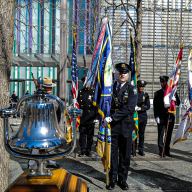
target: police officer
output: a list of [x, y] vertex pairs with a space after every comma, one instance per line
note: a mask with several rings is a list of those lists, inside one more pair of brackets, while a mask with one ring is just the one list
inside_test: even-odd
[[[80, 119], [79, 134], [80, 132], [79, 138], [80, 152], [79, 157], [86, 155], [87, 156], [91, 157], [91, 149], [93, 142], [94, 130], [95, 124], [95, 120], [97, 117], [97, 111], [96, 107], [93, 106], [93, 102], [94, 90], [90, 88], [83, 87], [79, 92], [78, 97], [78, 102], [80, 107], [83, 111], [82, 115]], [[86, 78], [82, 78], [83, 83], [85, 79]]]
[[[158, 128], [158, 141], [159, 153], [160, 157], [167, 156], [171, 156], [170, 153], [170, 145], [172, 133], [174, 126], [175, 119], [175, 115], [171, 113], [168, 113], [168, 108], [165, 108], [164, 105], [164, 92], [166, 88], [169, 77], [167, 76], [160, 76], [161, 89], [155, 92], [154, 97], [153, 105], [154, 109], [154, 115]], [[178, 93], [175, 94], [176, 102], [175, 100], [176, 105], [180, 106], [180, 100], [177, 94]]]
[[138, 113], [139, 129], [139, 137], [138, 154], [142, 156], [144, 156], [145, 155], [144, 150], [144, 137], [145, 129], [147, 122], [147, 114], [146, 110], [149, 110], [150, 108], [150, 103], [149, 96], [147, 92], [144, 92], [144, 87], [146, 86], [147, 82], [143, 80], [139, 80], [137, 81], [138, 93], [138, 99], [136, 108], [135, 108]]
[[111, 168], [109, 174], [109, 184], [105, 187], [109, 190], [114, 189], [116, 182], [123, 191], [128, 189], [127, 179], [128, 175], [128, 171], [130, 163], [131, 150], [132, 146], [132, 132], [134, 128], [134, 123], [133, 116], [137, 102], [137, 90], [128, 82], [129, 76], [129, 71], [131, 71], [131, 67], [125, 63], [119, 63], [115, 65], [115, 67], [118, 73], [117, 75], [118, 79], [114, 82], [113, 89], [112, 101], [111, 106], [111, 112], [110, 117], [106, 117], [104, 120], [105, 124], [110, 123], [111, 127]]

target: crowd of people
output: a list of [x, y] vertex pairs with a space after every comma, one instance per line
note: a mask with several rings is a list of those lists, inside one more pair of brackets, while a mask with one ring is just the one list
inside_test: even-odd
[[[128, 186], [127, 181], [131, 155], [133, 150], [132, 145], [133, 145], [132, 134], [135, 127], [135, 124], [133, 116], [136, 110], [138, 114], [138, 128], [139, 126], [138, 138], [135, 142], [136, 147], [140, 156], [145, 156], [144, 147], [144, 139], [147, 122], [147, 112], [150, 108], [150, 103], [149, 94], [145, 91], [146, 81], [142, 80], [137, 80], [137, 88], [132, 85], [129, 80], [129, 73], [132, 69], [128, 64], [123, 62], [115, 65], [116, 73], [113, 88], [110, 116], [106, 117], [104, 120], [104, 124], [110, 124], [111, 128], [111, 167], [109, 173], [109, 182], [106, 186], [106, 189], [111, 190], [117, 185], [123, 190], [127, 190]], [[80, 107], [83, 111], [80, 121], [79, 132], [79, 143], [80, 151], [78, 156], [81, 157], [85, 156], [90, 157], [92, 156], [94, 129], [98, 124], [100, 117], [97, 108], [93, 105], [94, 89], [84, 87], [79, 91], [77, 99]], [[168, 76], [160, 76], [160, 81], [161, 89], [155, 92], [153, 103], [154, 115], [158, 131], [158, 141], [159, 155], [160, 157], [171, 156], [170, 151], [170, 145], [175, 119], [175, 115], [168, 112], [168, 108], [164, 107], [164, 94], [169, 78]], [[46, 77], [43, 80], [43, 86], [45, 93], [51, 93], [52, 89], [55, 85], [50, 78]], [[18, 96], [13, 92], [11, 99], [13, 103], [18, 103]], [[176, 106], [180, 104], [179, 98], [176, 92], [175, 99]], [[50, 86], [46, 86], [46, 81], [50, 81]], [[81, 83], [84, 83], [85, 78], [83, 78]], [[26, 95], [30, 94], [27, 90]], [[59, 117], [57, 121], [61, 121]]]

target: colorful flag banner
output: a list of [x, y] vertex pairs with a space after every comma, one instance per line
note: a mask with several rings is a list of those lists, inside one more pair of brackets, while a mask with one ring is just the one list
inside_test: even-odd
[[85, 86], [95, 88], [95, 93], [94, 100], [93, 104], [98, 107], [98, 111], [101, 116], [100, 126], [98, 134], [97, 146], [96, 149], [98, 154], [102, 159], [102, 160], [107, 177], [107, 184], [109, 180], [108, 175], [110, 167], [111, 157], [111, 131], [110, 124], [104, 126], [104, 118], [110, 116], [111, 103], [112, 97], [112, 83], [113, 85], [112, 76], [112, 62], [111, 55], [112, 47], [111, 40], [112, 32], [110, 24], [108, 18], [104, 17], [101, 22], [101, 25], [93, 55], [92, 60], [91, 66], [88, 72], [87, 79]]
[[97, 76], [98, 67], [101, 55], [103, 54], [101, 54], [104, 38], [106, 29], [106, 25], [107, 24], [103, 23], [102, 22], [100, 30], [96, 44], [96, 46], [95, 46], [92, 58], [92, 61], [89, 69], [87, 74], [87, 78], [85, 79], [85, 83], [86, 87], [94, 87], [96, 86]]
[[164, 94], [164, 105], [166, 108], [169, 107], [168, 112], [171, 113], [176, 113], [176, 107], [175, 100], [176, 102], [175, 93], [176, 93], [179, 80], [180, 74], [180, 69], [182, 57], [183, 52], [183, 48], [180, 48], [180, 50], [177, 57], [175, 66], [174, 67], [170, 75], [169, 76], [169, 80], [166, 88]]
[[[131, 73], [131, 83], [135, 88], [136, 90], [137, 88], [137, 69], [136, 60], [135, 55], [136, 57], [135, 50], [135, 45], [134, 38], [133, 38], [131, 30], [130, 31], [130, 44], [131, 42], [130, 58], [129, 65], [130, 65], [132, 70]], [[135, 141], [137, 139], [139, 128], [138, 115], [137, 110], [136, 112], [135, 110], [133, 118], [134, 116], [135, 127], [133, 131], [132, 136], [133, 141]]]
[[183, 117], [176, 132], [175, 138], [174, 139], [173, 144], [178, 143], [176, 142], [187, 140], [192, 132], [192, 51], [191, 49], [188, 59], [188, 93], [190, 106], [189, 108]]
[[106, 128], [103, 124], [103, 121], [105, 117], [110, 116], [111, 103], [112, 97], [111, 98], [112, 92], [112, 83], [113, 85], [112, 76], [112, 64], [111, 53], [112, 49], [111, 40], [111, 27], [110, 25], [107, 17], [106, 17], [102, 19], [102, 24], [106, 24], [106, 28], [105, 35], [103, 41], [100, 58], [98, 67], [97, 84], [97, 89], [95, 97], [95, 105], [97, 105], [99, 110], [98, 109], [100, 116], [101, 114], [102, 119], [98, 135], [97, 148], [96, 148], [98, 155], [102, 156], [102, 161], [104, 165], [105, 170], [109, 170], [110, 168], [111, 145], [111, 129], [109, 123]]

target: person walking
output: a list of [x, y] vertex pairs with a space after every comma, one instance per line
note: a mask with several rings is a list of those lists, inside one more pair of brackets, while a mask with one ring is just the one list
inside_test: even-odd
[[[84, 110], [83, 111], [82, 115], [80, 118], [79, 134], [79, 138], [80, 152], [78, 156], [81, 157], [85, 155], [89, 157], [92, 157], [91, 150], [93, 143], [94, 129], [96, 120], [98, 117], [97, 109], [93, 104], [94, 90], [91, 88], [84, 87], [79, 91], [77, 100], [79, 104], [80, 109]], [[85, 78], [84, 76], [81, 80], [84, 82]]]
[[138, 112], [139, 130], [139, 136], [138, 153], [139, 155], [143, 156], [145, 155], [144, 150], [144, 138], [145, 130], [147, 122], [147, 113], [146, 111], [150, 109], [150, 103], [149, 96], [147, 92], [144, 92], [144, 87], [146, 86], [147, 82], [143, 80], [138, 80], [137, 82], [138, 94], [138, 98], [137, 102], [136, 111]]
[[[168, 108], [165, 108], [164, 105], [164, 94], [165, 90], [168, 85], [167, 84], [169, 77], [167, 76], [162, 76], [158, 77], [160, 78], [161, 89], [155, 92], [154, 97], [153, 103], [154, 115], [157, 124], [158, 130], [158, 143], [159, 153], [160, 157], [169, 156], [171, 156], [170, 151], [170, 144], [173, 130], [175, 121], [175, 114], [171, 113], [168, 113]], [[180, 100], [176, 91], [175, 98], [175, 104], [179, 106], [180, 104]]]
[[109, 190], [114, 189], [116, 184], [123, 190], [127, 190], [128, 188], [127, 180], [128, 176], [128, 171], [130, 163], [131, 152], [132, 144], [132, 132], [134, 128], [134, 121], [133, 116], [137, 102], [137, 89], [135, 88], [128, 82], [129, 78], [129, 71], [131, 71], [131, 67], [126, 63], [122, 62], [124, 63], [119, 63], [115, 65], [116, 70], [118, 79], [114, 82], [113, 89], [112, 101], [111, 106], [110, 117], [106, 117], [104, 120], [104, 124], [110, 123], [111, 127], [111, 168], [109, 172], [109, 184], [105, 186]]

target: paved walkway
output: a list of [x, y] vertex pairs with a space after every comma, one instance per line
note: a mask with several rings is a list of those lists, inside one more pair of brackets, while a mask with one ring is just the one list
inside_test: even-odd
[[[175, 192], [192, 192], [192, 141], [187, 141], [174, 145], [171, 150], [173, 157], [169, 157], [161, 158], [157, 155], [158, 151], [156, 141], [157, 143], [157, 130], [155, 126], [148, 126], [146, 130], [145, 143], [145, 151], [146, 155], [142, 157], [138, 155], [136, 157], [132, 157], [129, 175], [128, 179], [129, 189], [130, 192], [139, 192], [143, 191], [150, 192], [160, 192], [164, 191]], [[95, 152], [93, 152], [94, 158], [89, 158], [83, 157], [83, 158], [71, 156], [64, 159], [58, 160], [58, 163], [64, 168], [70, 172], [78, 176], [86, 181], [90, 190], [95, 192], [106, 191], [105, 186], [105, 175], [103, 171], [103, 167], [101, 162], [97, 156]], [[19, 160], [10, 160], [10, 168], [9, 183], [13, 182], [24, 169], [26, 169], [27, 164], [25, 160]], [[122, 191], [118, 186], [112, 191], [117, 192]]]

